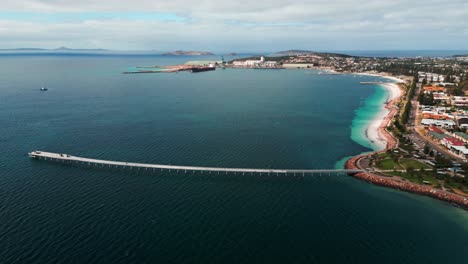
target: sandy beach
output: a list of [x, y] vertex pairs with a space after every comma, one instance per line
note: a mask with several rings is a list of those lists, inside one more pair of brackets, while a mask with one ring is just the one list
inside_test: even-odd
[[385, 84], [379, 84], [386, 89], [388, 95], [386, 99], [379, 112], [369, 124], [366, 128], [366, 132], [365, 133], [367, 138], [372, 144], [376, 146], [376, 150], [379, 151], [383, 150], [387, 147], [388, 141], [388, 135], [385, 135], [384, 129], [387, 124], [386, 121], [389, 115], [392, 108], [391, 102], [397, 100], [402, 94], [401, 88], [396, 83], [404, 83], [405, 81], [396, 77], [387, 76], [383, 75], [368, 73], [359, 73], [355, 75], [362, 75], [380, 77], [393, 81]]
[[387, 90], [388, 94], [385, 104], [383, 104], [380, 111], [366, 129], [368, 139], [378, 146], [378, 150], [382, 150], [386, 148], [387, 144], [387, 140], [386, 136], [382, 134], [382, 130], [381, 127], [386, 125], [385, 121], [390, 112], [390, 107], [389, 103], [400, 97], [402, 93], [399, 87], [396, 83], [390, 83], [381, 85]]

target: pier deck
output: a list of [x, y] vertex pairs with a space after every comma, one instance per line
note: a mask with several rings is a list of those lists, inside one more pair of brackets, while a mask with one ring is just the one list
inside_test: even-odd
[[293, 174], [304, 175], [328, 173], [331, 174], [345, 173], [350, 174], [364, 172], [364, 170], [346, 169], [315, 169], [311, 170], [289, 169], [265, 169], [243, 168], [233, 168], [211, 167], [183, 166], [171, 165], [151, 164], [115, 161], [103, 160], [80, 157], [64, 154], [40, 151], [34, 151], [27, 154], [31, 158], [41, 160], [47, 160], [61, 162], [70, 164], [89, 165], [113, 168], [141, 168], [154, 171], [159, 170], [191, 172], [226, 173], [224, 174], [233, 173], [268, 175], [271, 174], [277, 175], [282, 174]]

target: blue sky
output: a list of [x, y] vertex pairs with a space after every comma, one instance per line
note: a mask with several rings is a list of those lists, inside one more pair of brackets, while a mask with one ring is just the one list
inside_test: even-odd
[[51, 48], [62, 46], [77, 48], [102, 48], [120, 50], [156, 50], [160, 51], [181, 49], [204, 50], [218, 52], [277, 51], [291, 48], [317, 50], [417, 50], [426, 49], [449, 50], [468, 49], [468, 0], [450, 0], [444, 1], [424, 0], [403, 1], [374, 0], [363, 2], [344, 0], [244, 0], [232, 1], [199, 0], [195, 1], [179, 0], [166, 1], [148, 0], [119, 1], [113, 0], [2, 0], [0, 11], [0, 48], [32, 47]]

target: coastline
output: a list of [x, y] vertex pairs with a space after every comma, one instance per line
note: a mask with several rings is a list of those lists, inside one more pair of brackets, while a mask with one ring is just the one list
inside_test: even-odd
[[[393, 105], [388, 103], [398, 99], [403, 93], [397, 83], [405, 81], [397, 78], [391, 78], [392, 82], [380, 84], [379, 83], [374, 94], [367, 98], [363, 106], [357, 109], [355, 118], [354, 118], [352, 127], [351, 136], [352, 140], [365, 147], [371, 148], [371, 152], [384, 150], [387, 145], [387, 138], [380, 128], [390, 113]], [[354, 74], [357, 75], [366, 75], [377, 76], [379, 75], [371, 74]], [[380, 77], [387, 77], [385, 76], [378, 76]]]
[[[386, 91], [385, 100], [378, 103], [378, 106], [374, 105], [372, 107], [378, 107], [378, 112], [373, 115], [372, 118], [365, 120], [366, 122], [364, 126], [358, 124], [354, 124], [355, 120], [353, 120], [351, 135], [351, 139], [357, 143], [365, 147], [371, 148], [371, 150], [355, 155], [344, 157], [335, 163], [335, 168], [340, 169], [344, 168], [348, 160], [357, 156], [364, 156], [386, 150], [388, 141], [390, 140], [395, 144], [396, 140], [391, 136], [387, 138], [382, 130], [386, 128], [387, 123], [391, 121], [392, 118], [387, 118], [391, 113], [390, 109], [392, 109], [393, 103], [398, 101], [400, 97], [403, 93], [397, 83], [404, 82], [404, 80], [395, 77], [391, 77], [384, 75], [365, 73], [350, 73], [354, 75], [364, 75], [377, 77], [381, 77], [395, 81], [395, 83], [378, 84], [378, 85]], [[345, 73], [337, 73], [338, 74], [347, 74]]]
[[[387, 99], [381, 110], [369, 124], [366, 129], [366, 138], [370, 141], [378, 148], [371, 152], [366, 153], [362, 153], [347, 160], [344, 167], [347, 169], [362, 169], [359, 164], [361, 159], [377, 153], [381, 153], [387, 150], [397, 147], [398, 143], [397, 139], [390, 133], [386, 129], [391, 123], [394, 117], [399, 111], [393, 106], [400, 98], [403, 94], [400, 88], [397, 84], [399, 82], [404, 82], [404, 80], [394, 77], [383, 75], [362, 73], [361, 75], [367, 75], [383, 77], [395, 81], [394, 83], [382, 84], [380, 85], [385, 88], [388, 93]], [[353, 177], [377, 185], [413, 193], [431, 197], [439, 200], [444, 201], [468, 210], [468, 198], [457, 194], [437, 189], [427, 186], [405, 181], [398, 177], [388, 177], [382, 176], [369, 172], [363, 172], [349, 175]]]
[[379, 112], [378, 112], [374, 118], [366, 128], [366, 135], [367, 139], [371, 141], [375, 146], [377, 151], [386, 149], [388, 143], [388, 139], [385, 135], [384, 130], [387, 124], [386, 123], [387, 117], [390, 115], [393, 104], [393, 102], [398, 100], [402, 94], [402, 92], [399, 87], [396, 83], [390, 83], [388, 84], [381, 84], [380, 86], [384, 88], [387, 92], [387, 97]]

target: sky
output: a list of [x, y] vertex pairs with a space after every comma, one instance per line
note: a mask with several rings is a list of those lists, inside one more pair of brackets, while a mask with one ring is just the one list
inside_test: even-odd
[[0, 48], [54, 48], [62, 46], [73, 48], [100, 48], [116, 50], [146, 50], [165, 51], [182, 49], [218, 52], [237, 52], [276, 51], [289, 49], [326, 50], [463, 50], [468, 48], [468, 0], [411, 0], [369, 0], [365, 1], [347, 0], [192, 0], [180, 0], [1, 0], [0, 11]]

